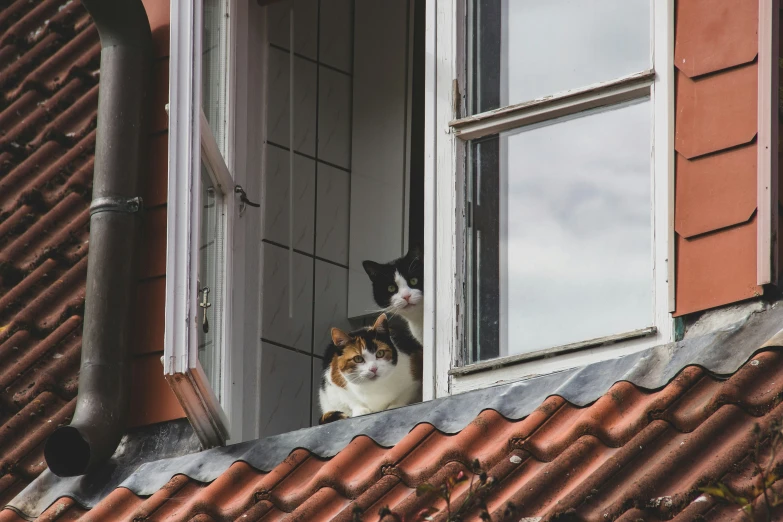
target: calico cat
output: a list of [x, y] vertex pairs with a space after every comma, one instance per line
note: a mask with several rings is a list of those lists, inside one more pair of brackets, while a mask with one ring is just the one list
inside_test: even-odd
[[423, 344], [423, 255], [420, 247], [414, 245], [405, 256], [385, 264], [367, 260], [363, 262], [363, 266], [372, 283], [374, 301], [386, 312], [399, 315], [405, 319], [411, 334], [415, 338], [419, 345]]
[[421, 400], [422, 387], [421, 374], [421, 351], [409, 353], [397, 349], [391, 341], [386, 314], [380, 314], [373, 326], [348, 333], [333, 327], [331, 333], [333, 343], [327, 347], [324, 357], [324, 366], [319, 398], [322, 414], [319, 424], [402, 406]]

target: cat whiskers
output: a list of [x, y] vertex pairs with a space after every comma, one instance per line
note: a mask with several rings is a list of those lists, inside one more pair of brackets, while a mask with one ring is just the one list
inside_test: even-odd
[[383, 310], [383, 313], [385, 313], [389, 316], [389, 320], [390, 319], [399, 315], [399, 310], [400, 312], [401, 308], [392, 306], [390, 306]]
[[399, 315], [398, 311], [402, 308], [392, 306], [371, 310], [365, 310], [369, 314], [379, 315], [383, 313], [387, 315], [389, 319], [390, 319]]
[[367, 309], [366, 312], [368, 315], [373, 314], [371, 315], [377, 316], [383, 313], [387, 314], [391, 313], [389, 309], [387, 308], [381, 308], [377, 309]]

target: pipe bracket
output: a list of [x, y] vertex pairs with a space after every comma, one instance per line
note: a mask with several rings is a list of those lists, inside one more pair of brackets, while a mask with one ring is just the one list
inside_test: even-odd
[[90, 207], [90, 216], [102, 212], [137, 213], [143, 209], [143, 201], [141, 197], [126, 198], [114, 197], [102, 197], [92, 200]]

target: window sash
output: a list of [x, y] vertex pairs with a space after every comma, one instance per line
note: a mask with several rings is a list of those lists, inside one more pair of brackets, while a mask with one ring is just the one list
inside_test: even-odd
[[[498, 198], [499, 183], [511, 183], [510, 179], [504, 180], [500, 164], [476, 171], [475, 145], [479, 142], [482, 148], [495, 147], [494, 153], [488, 152], [481, 156], [481, 162], [503, 161], [501, 154], [504, 131], [481, 134], [480, 138], [465, 143], [469, 164], [466, 168], [466, 189], [471, 196], [467, 202], [469, 217], [466, 264], [466, 288], [467, 334], [462, 351], [449, 375], [472, 373], [488, 367], [480, 363], [503, 360], [503, 365], [561, 354], [652, 335], [657, 332], [655, 318], [635, 324], [635, 329], [608, 329], [592, 339], [588, 336], [575, 338], [566, 344], [555, 344], [532, 350], [509, 354], [509, 296], [512, 292], [508, 278], [508, 256], [504, 239], [508, 239], [507, 204], [503, 197]], [[620, 109], [630, 103], [652, 98], [651, 80], [637, 85], [637, 78], [642, 74], [630, 76], [630, 86], [624, 85], [624, 80], [611, 82], [613, 89], [603, 90], [598, 85], [599, 96], [591, 92], [594, 88], [578, 90], [583, 96], [572, 97], [571, 93], [541, 100], [546, 107], [542, 110], [534, 105], [525, 104], [522, 111], [514, 115], [515, 124], [503, 122], [511, 132], [525, 129], [540, 123], [564, 122], [569, 117], [584, 119]], [[490, 193], [484, 192], [487, 201], [478, 207], [473, 202], [482, 195], [475, 192], [479, 188], [473, 176], [481, 176], [481, 184]], [[480, 317], [498, 316], [498, 326], [480, 331]], [[651, 299], [650, 306], [655, 304], [655, 275], [651, 270], [646, 277]], [[648, 204], [653, 205], [654, 169], [650, 157], [650, 197]], [[655, 245], [651, 236], [650, 262], [654, 267]], [[654, 236], [654, 208], [649, 221], [649, 232]], [[487, 288], [488, 284], [499, 291], [499, 299]], [[490, 123], [483, 129], [495, 127], [492, 121], [494, 114], [489, 114]], [[493, 274], [488, 272], [497, 262], [499, 271]], [[487, 263], [487, 267], [473, 266], [480, 262]], [[483, 260], [475, 256], [480, 249]], [[527, 107], [534, 107], [530, 113], [526, 111]], [[484, 292], [479, 291], [479, 286], [484, 286]], [[479, 248], [479, 240], [484, 246]]]
[[[259, 49], [266, 40], [266, 9], [255, 2], [225, 0], [228, 10], [226, 77], [224, 147], [219, 147], [211, 128], [201, 121], [201, 12], [202, 1], [171, 0], [171, 40], [169, 72], [169, 156], [165, 331], [164, 336], [164, 375], [178, 398], [203, 445], [207, 447], [257, 438], [259, 432], [258, 357], [260, 346], [260, 305], [259, 250], [260, 232], [257, 223], [260, 215], [248, 208], [242, 213], [233, 185], [242, 185], [251, 200], [259, 201], [263, 150], [255, 145], [264, 141], [263, 116], [266, 86], [262, 72], [266, 62], [266, 52], [250, 54], [249, 49]], [[224, 329], [228, 337], [223, 341], [221, 399], [218, 403], [198, 360], [197, 346], [191, 351], [197, 311], [196, 277], [192, 274], [198, 260], [190, 245], [198, 225], [197, 205], [192, 193], [200, 188], [199, 178], [202, 158], [212, 170], [214, 183], [223, 187], [227, 209], [226, 251], [227, 289], [239, 288], [243, 291], [226, 291]], [[235, 111], [238, 103], [243, 110]]]
[[[230, 404], [230, 367], [231, 329], [225, 319], [231, 315], [231, 297], [227, 290], [232, 287], [232, 244], [227, 244], [222, 248], [223, 255], [218, 264], [225, 269], [220, 298], [224, 304], [220, 316], [221, 383], [220, 395], [225, 398], [223, 406], [218, 400], [198, 359], [198, 337], [196, 328], [200, 327], [197, 284], [199, 260], [201, 192], [200, 183], [202, 157], [209, 167], [216, 189], [222, 193], [225, 209], [222, 227], [226, 243], [232, 241], [234, 229], [235, 199], [233, 195], [234, 180], [230, 170], [232, 154], [228, 154], [225, 162], [203, 113], [201, 101], [202, 73], [202, 0], [174, 0], [171, 4], [171, 38], [169, 96], [169, 163], [167, 229], [166, 298], [164, 342], [164, 375], [177, 396], [201, 441], [206, 447], [224, 444], [229, 437], [229, 423], [223, 407]], [[229, 137], [232, 125], [229, 119], [226, 129]], [[232, 84], [229, 80], [227, 93], [232, 93]], [[231, 81], [233, 70], [228, 70], [227, 77]]]
[[[672, 340], [673, 278], [673, 186], [674, 164], [673, 141], [673, 39], [674, 11], [673, 0], [651, 1], [654, 69], [559, 95], [549, 100], [535, 100], [465, 118], [457, 118], [464, 110], [464, 94], [459, 87], [466, 85], [466, 57], [464, 52], [467, 27], [463, 3], [456, 0], [427, 1], [427, 76], [432, 79], [427, 91], [427, 132], [425, 174], [425, 199], [438, 202], [437, 208], [426, 208], [425, 215], [425, 292], [438, 298], [425, 300], [425, 398], [438, 397], [536, 373], [546, 373], [614, 356]], [[653, 267], [656, 333], [609, 346], [536, 361], [521, 362], [497, 369], [502, 359], [494, 360], [493, 368], [467, 375], [450, 375], [465, 347], [466, 302], [462, 289], [465, 285], [467, 241], [464, 225], [465, 155], [466, 140], [596, 107], [611, 105], [648, 95], [652, 98], [654, 115], [652, 164], [654, 229], [654, 254]]]
[[593, 109], [615, 105], [650, 95], [650, 90], [655, 78], [655, 71], [646, 70], [627, 76], [565, 92], [548, 96], [459, 119], [449, 122], [449, 126], [460, 140], [467, 141], [545, 121], [556, 119]]

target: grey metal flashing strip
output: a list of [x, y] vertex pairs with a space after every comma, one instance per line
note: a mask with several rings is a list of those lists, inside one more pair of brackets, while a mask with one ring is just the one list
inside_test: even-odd
[[156, 492], [175, 475], [182, 474], [202, 483], [212, 482], [238, 460], [262, 471], [269, 471], [279, 464], [295, 449], [303, 448], [320, 457], [328, 458], [335, 455], [357, 436], [366, 435], [385, 448], [395, 445], [418, 424], [429, 423], [444, 434], [458, 433], [482, 411], [492, 409], [510, 420], [519, 420], [527, 416], [549, 396], [557, 395], [580, 407], [589, 405], [605, 394], [615, 382], [626, 381], [646, 390], [657, 390], [668, 384], [680, 371], [689, 366], [700, 366], [716, 377], [732, 375], [758, 351], [783, 347], [783, 303], [765, 308], [757, 302], [729, 323], [707, 334], [582, 367], [360, 417], [179, 457], [147, 462], [136, 467], [119, 470], [113, 461], [108, 464], [114, 468], [110, 483], [106, 483], [106, 474], [60, 479], [46, 470], [9, 504], [13, 510], [35, 518], [60, 497], [69, 497], [90, 509], [116, 487], [125, 487], [140, 496], [148, 496]]
[[92, 200], [90, 207], [90, 216], [102, 212], [135, 213], [141, 211], [143, 207], [143, 201], [141, 197], [126, 198], [116, 197], [100, 197]]

